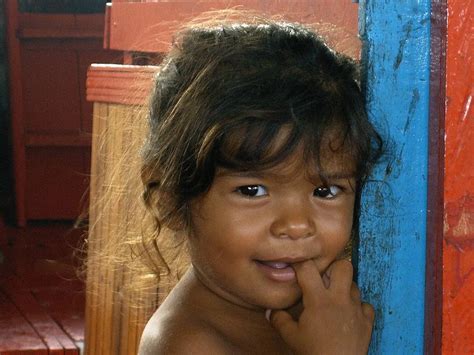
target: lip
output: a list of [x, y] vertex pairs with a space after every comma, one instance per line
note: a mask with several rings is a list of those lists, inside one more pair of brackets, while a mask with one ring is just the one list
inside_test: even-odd
[[255, 261], [262, 262], [269, 262], [282, 263], [293, 264], [305, 261], [312, 259], [311, 257], [306, 257], [300, 256], [302, 257], [290, 257], [262, 258], [254, 259]]
[[[291, 263], [282, 262], [282, 261], [277, 262], [273, 262], [264, 263], [263, 261], [255, 260], [255, 263], [257, 266], [267, 278], [273, 281], [280, 282], [291, 282], [296, 281], [296, 274], [293, 268]], [[271, 264], [276, 264], [274, 265], [278, 267], [272, 267]]]
[[258, 268], [266, 277], [272, 281], [282, 283], [289, 283], [296, 282], [296, 273], [293, 267], [293, 264], [304, 261], [309, 259], [306, 257], [296, 257], [267, 258], [257, 259], [253, 259]]

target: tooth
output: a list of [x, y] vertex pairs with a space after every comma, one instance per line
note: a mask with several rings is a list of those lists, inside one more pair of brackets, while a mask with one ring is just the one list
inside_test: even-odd
[[282, 262], [265, 262], [267, 265], [277, 269], [282, 269], [288, 267], [289, 264]]

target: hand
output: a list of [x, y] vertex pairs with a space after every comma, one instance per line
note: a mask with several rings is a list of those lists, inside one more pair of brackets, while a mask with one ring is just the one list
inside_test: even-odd
[[359, 290], [356, 284], [352, 282], [353, 270], [352, 264], [346, 260], [339, 260], [330, 265], [322, 278], [315, 263], [311, 260], [294, 265], [298, 282], [302, 290], [304, 308], [298, 320], [294, 320], [288, 312], [280, 310], [271, 312], [270, 322], [290, 348], [298, 354], [312, 355], [319, 354], [329, 355], [356, 354], [367, 354], [371, 336], [375, 313], [373, 307], [366, 303], [361, 303]]

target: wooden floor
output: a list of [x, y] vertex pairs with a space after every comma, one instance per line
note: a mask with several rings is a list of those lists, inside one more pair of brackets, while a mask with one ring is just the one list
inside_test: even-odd
[[84, 339], [84, 283], [78, 279], [76, 271], [79, 263], [73, 256], [74, 251], [81, 243], [83, 232], [72, 229], [71, 224], [63, 222], [47, 223], [35, 223], [23, 229], [10, 227], [0, 224], [0, 355], [21, 354], [80, 354]]

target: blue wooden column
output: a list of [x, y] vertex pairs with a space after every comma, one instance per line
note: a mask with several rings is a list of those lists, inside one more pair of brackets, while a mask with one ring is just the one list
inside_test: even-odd
[[430, 0], [400, 1], [360, 0], [359, 28], [363, 43], [364, 82], [370, 118], [384, 135], [389, 138], [388, 154], [384, 161], [373, 174], [373, 181], [368, 184], [362, 198], [361, 232], [358, 258], [359, 280], [363, 297], [375, 306], [377, 315], [370, 354], [423, 354], [424, 332], [425, 255], [427, 206], [428, 142], [430, 39]]

